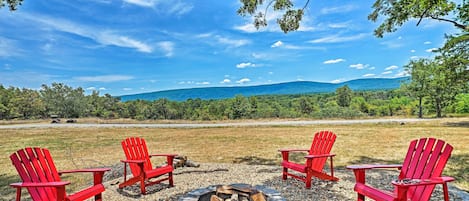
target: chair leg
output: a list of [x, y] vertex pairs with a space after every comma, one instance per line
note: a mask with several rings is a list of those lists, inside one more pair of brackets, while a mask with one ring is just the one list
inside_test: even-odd
[[141, 193], [144, 195], [146, 195], [145, 182], [145, 178], [143, 177], [141, 177], [140, 184], [141, 189]]
[[358, 201], [365, 201], [365, 196], [361, 194], [356, 194], [358, 195], [357, 200]]
[[285, 168], [284, 166], [283, 171], [282, 179], [285, 180], [287, 179], [288, 169], [289, 168]]
[[309, 189], [311, 188], [312, 178], [312, 173], [308, 172], [307, 171], [305, 180], [306, 188]]
[[102, 201], [102, 194], [100, 193], [96, 195], [95, 194], [94, 199], [96, 201]]
[[171, 172], [169, 173], [167, 174], [169, 174], [168, 179], [169, 177], [169, 183], [170, 187], [173, 187], [174, 186], [173, 179], [173, 173]]

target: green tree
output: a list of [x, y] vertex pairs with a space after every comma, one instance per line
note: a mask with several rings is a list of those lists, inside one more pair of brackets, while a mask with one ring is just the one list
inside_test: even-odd
[[430, 87], [432, 74], [428, 67], [432, 61], [428, 59], [421, 59], [417, 60], [413, 60], [408, 64], [403, 67], [411, 74], [410, 80], [411, 79], [409, 83], [402, 85], [410, 94], [418, 99], [418, 117], [421, 118], [423, 117], [423, 105], [422, 107], [424, 97], [426, 96], [428, 91]]
[[14, 11], [17, 10], [17, 7], [22, 4], [23, 0], [0, 0], [0, 8], [5, 6], [8, 5], [8, 6], [10, 10], [10, 11]]
[[349, 107], [352, 99], [352, 95], [353, 93], [351, 89], [346, 85], [343, 86], [336, 89], [337, 99], [337, 104], [342, 107]]

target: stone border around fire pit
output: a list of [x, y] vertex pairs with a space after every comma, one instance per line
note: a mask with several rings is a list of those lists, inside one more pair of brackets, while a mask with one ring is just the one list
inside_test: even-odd
[[[187, 193], [187, 194], [182, 197], [177, 200], [179, 201], [199, 201], [199, 198], [203, 195], [216, 191], [216, 188], [221, 185], [213, 185], [203, 188], [196, 189]], [[232, 185], [246, 185], [251, 187], [265, 194], [267, 198], [267, 201], [286, 201], [286, 199], [281, 196], [281, 193], [275, 190], [265, 186], [261, 185], [257, 185], [253, 187], [251, 185], [247, 184], [229, 184]]]

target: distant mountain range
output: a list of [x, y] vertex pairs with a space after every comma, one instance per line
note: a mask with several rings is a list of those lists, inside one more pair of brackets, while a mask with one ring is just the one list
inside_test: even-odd
[[338, 88], [346, 85], [355, 91], [378, 90], [386, 90], [399, 88], [400, 84], [408, 80], [407, 76], [400, 78], [380, 78], [360, 79], [339, 83], [326, 83], [306, 81], [299, 81], [282, 83], [265, 85], [251, 86], [216, 87], [196, 88], [181, 89], [160, 91], [145, 93], [120, 96], [122, 102], [141, 99], [142, 100], [154, 100], [164, 98], [175, 101], [184, 101], [188, 99], [194, 99], [198, 98], [206, 100], [211, 99], [219, 99], [232, 98], [239, 94], [248, 97], [258, 95], [275, 95], [298, 94], [324, 93], [333, 92]]

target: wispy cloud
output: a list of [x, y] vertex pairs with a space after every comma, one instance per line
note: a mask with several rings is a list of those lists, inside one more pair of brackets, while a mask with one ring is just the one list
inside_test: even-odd
[[424, 42], [425, 45], [428, 45], [432, 43], [429, 41]]
[[323, 14], [327, 14], [342, 13], [349, 12], [357, 8], [355, 5], [342, 5], [344, 6], [332, 7], [328, 7], [321, 9], [320, 13]]
[[337, 80], [332, 80], [331, 83], [340, 83], [344, 81], [341, 79], [335, 79]]
[[104, 75], [102, 76], [86, 76], [74, 77], [75, 80], [89, 82], [114, 82], [130, 80], [134, 78], [135, 77], [123, 75]]
[[216, 36], [217, 41], [222, 44], [227, 45], [231, 47], [240, 47], [248, 44], [251, 43], [249, 40], [244, 39], [240, 39], [236, 40], [237, 39], [231, 39], [226, 37]]
[[191, 11], [192, 10], [194, 6], [193, 5], [180, 0], [164, 1], [166, 0], [123, 0], [123, 2], [134, 5], [142, 7], [152, 8], [154, 9], [159, 8], [157, 9], [165, 14], [170, 15], [180, 16]]
[[196, 82], [196, 85], [208, 85], [211, 83], [207, 81], [202, 81], [204, 82]]
[[431, 48], [424, 51], [431, 53], [430, 52], [438, 51], [437, 50], [439, 49], [437, 48]]
[[48, 28], [50, 28], [54, 30], [68, 33], [91, 39], [98, 43], [102, 45], [112, 45], [120, 47], [133, 48], [140, 52], [149, 53], [153, 52], [151, 46], [140, 41], [123, 35], [115, 34], [114, 31], [104, 31], [96, 28], [78, 24], [66, 20], [47, 17], [45, 16], [36, 15], [34, 16], [29, 16], [30, 20], [32, 20], [44, 25]]
[[380, 74], [386, 75], [387, 74], [391, 74], [393, 72], [391, 71], [386, 71]]
[[324, 61], [323, 64], [333, 64], [343, 62], [345, 61], [345, 59], [339, 58], [340, 59], [336, 59], [328, 60]]
[[245, 63], [240, 63], [235, 66], [238, 68], [243, 68], [252, 67], [256, 67], [257, 65], [253, 63], [249, 62], [243, 62]]
[[174, 52], [174, 43], [169, 41], [162, 41], [164, 42], [159, 42], [158, 45], [164, 53], [166, 57], [170, 57], [173, 56]]
[[235, 82], [239, 84], [244, 84], [251, 81], [249, 78], [243, 78], [237, 81]]
[[271, 45], [272, 49], [273, 48], [279, 47], [283, 45], [283, 42], [282, 41], [278, 41]]
[[363, 33], [359, 34], [350, 36], [342, 36], [336, 35], [330, 36], [308, 41], [311, 43], [336, 43], [352, 41], [361, 39], [367, 36], [367, 34]]
[[223, 84], [230, 83], [231, 83], [231, 80], [229, 79], [225, 79], [219, 83]]
[[358, 69], [360, 69], [358, 70], [363, 69], [369, 66], [368, 64], [363, 64], [359, 63], [357, 64], [353, 64], [348, 67]]
[[18, 48], [16, 46], [14, 41], [6, 38], [0, 37], [0, 57], [9, 57], [13, 56], [18, 55], [20, 54], [17, 52]]
[[387, 71], [393, 70], [399, 68], [399, 67], [395, 65], [391, 65], [393, 66], [390, 66], [384, 69]]
[[363, 77], [371, 77], [375, 76], [375, 74], [364, 74]]
[[122, 0], [127, 3], [132, 4], [139, 6], [146, 7], [154, 7], [158, 1], [156, 0]]

